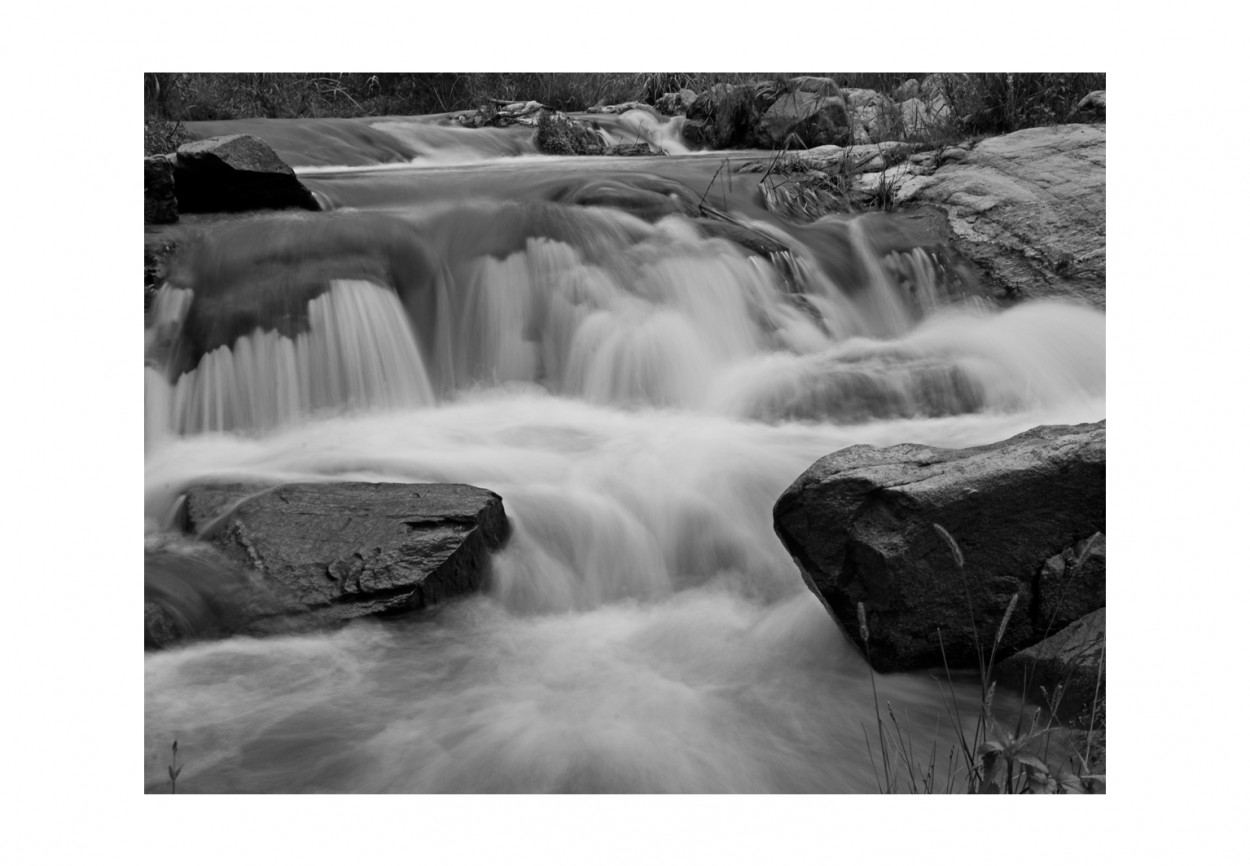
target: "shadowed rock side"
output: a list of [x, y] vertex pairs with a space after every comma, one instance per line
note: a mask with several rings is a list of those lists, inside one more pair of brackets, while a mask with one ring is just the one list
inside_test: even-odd
[[178, 211], [174, 188], [174, 170], [172, 162], [166, 156], [155, 156], [144, 159], [144, 224], [166, 224], [178, 222]]
[[[870, 630], [871, 664], [889, 672], [942, 665], [944, 654], [951, 667], [975, 666], [977, 635], [987, 651], [1013, 594], [1019, 593], [1018, 604], [1005, 632], [1000, 658], [1032, 644], [1084, 614], [1105, 605], [1105, 568], [1064, 569], [1056, 578], [1051, 560], [1105, 529], [1105, 421], [1090, 425], [1041, 427], [989, 446], [951, 450], [908, 444], [882, 449], [858, 445], [821, 458], [790, 486], [774, 506], [775, 531], [801, 568], [805, 581], [861, 650], [856, 606], [863, 602]], [[966, 561], [962, 572], [934, 524], [943, 526], [956, 540]]]
[[215, 137], [186, 144], [179, 148], [175, 162], [175, 189], [180, 213], [238, 212], [251, 210], [296, 208], [315, 211], [320, 209], [312, 194], [299, 180], [290, 166], [285, 163], [269, 145], [255, 136], [241, 134]]
[[1063, 722], [1088, 717], [1098, 698], [1106, 697], [1106, 612], [1104, 607], [1076, 621], [1047, 639], [1016, 654], [996, 665], [995, 675], [998, 682], [1027, 693], [1030, 699], [1042, 702], [1053, 699], [1056, 685], [1062, 683], [1063, 689], [1058, 704], [1058, 715]]
[[[500, 547], [510, 532], [500, 496], [490, 491], [460, 484], [382, 484], [347, 482], [324, 484], [291, 484], [274, 487], [235, 483], [199, 485], [186, 491], [183, 529], [216, 547], [235, 568], [243, 568], [254, 578], [248, 601], [263, 595], [267, 602], [245, 604], [241, 598], [243, 578], [232, 579], [231, 597], [216, 606], [225, 612], [213, 619], [213, 630], [270, 633], [301, 630], [365, 616], [401, 613], [480, 589], [487, 576], [490, 551]], [[147, 644], [161, 645], [150, 624], [180, 617], [158, 617], [151, 604], [167, 604], [177, 590], [152, 577], [154, 570], [149, 563]]]
[[959, 161], [942, 165], [933, 175], [909, 177], [900, 184], [893, 199], [897, 206], [928, 205], [939, 208], [947, 217], [957, 248], [980, 266], [993, 284], [1011, 298], [1068, 297], [1104, 308], [1106, 275], [1106, 126], [1090, 124], [1070, 124], [1065, 126], [1026, 129], [981, 141]]

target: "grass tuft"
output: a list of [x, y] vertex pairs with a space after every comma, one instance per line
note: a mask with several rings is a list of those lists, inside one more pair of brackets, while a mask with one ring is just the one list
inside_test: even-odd
[[[943, 778], [937, 777], [937, 739], [926, 757], [916, 753], [909, 726], [900, 725], [891, 705], [886, 705], [892, 728], [884, 724], [877, 695], [864, 603], [857, 603], [860, 636], [864, 643], [872, 687], [878, 734], [875, 748], [864, 728], [870, 761], [881, 793], [1029, 793], [1036, 794], [1105, 793], [1105, 747], [1099, 754], [1098, 723], [1105, 724], [1105, 693], [1103, 689], [1105, 642], [1101, 648], [1094, 704], [1089, 710], [1088, 730], [1076, 731], [1058, 725], [1059, 705], [1066, 683], [1058, 683], [1046, 694], [1047, 707], [1026, 708], [1022, 694], [1013, 725], [1004, 724], [995, 708], [994, 662], [1019, 598], [1017, 592], [1008, 603], [987, 656], [976, 637], [981, 697], [973, 715], [959, 705], [939, 628], [938, 634], [945, 676], [944, 700], [958, 739], [958, 748], [952, 748]], [[962, 576], [964, 560], [960, 546], [944, 528], [934, 523], [934, 528], [950, 549]], [[1087, 559], [1092, 539], [1081, 553]], [[878, 775], [878, 758], [884, 773]], [[971, 726], [971, 739], [965, 732]]]

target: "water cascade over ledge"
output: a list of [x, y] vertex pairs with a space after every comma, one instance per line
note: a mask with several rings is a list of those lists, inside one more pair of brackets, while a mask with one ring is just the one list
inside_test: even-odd
[[[1074, 423], [1105, 418], [1105, 315], [1085, 307], [1044, 301], [1000, 309], [931, 237], [907, 222], [877, 215], [790, 225], [767, 214], [745, 178], [726, 185], [721, 153], [616, 160], [542, 157], [512, 147], [512, 130], [459, 130], [388, 118], [378, 122], [256, 121], [328, 167], [377, 164], [387, 147], [407, 158], [395, 167], [306, 171], [302, 178], [332, 212], [256, 215], [193, 224], [147, 324], [145, 502], [148, 546], [168, 544], [167, 519], [180, 492], [196, 480], [465, 482], [499, 492], [514, 528], [510, 542], [493, 559], [489, 591], [403, 620], [358, 623], [334, 633], [194, 644], [146, 655], [146, 788], [164, 785], [168, 743], [177, 737], [189, 768], [178, 788], [208, 792], [874, 792], [862, 725], [875, 723], [867, 668], [808, 589], [772, 530], [772, 502], [814, 460], [845, 445], [918, 442], [951, 447], [988, 443], [1043, 423]], [[929, 675], [878, 676], [881, 699], [906, 708], [915, 731], [942, 732], [939, 754], [955, 740], [941, 694]], [[608, 122], [611, 135], [666, 134], [629, 113]], [[699, 209], [702, 195], [732, 221], [708, 219]]]

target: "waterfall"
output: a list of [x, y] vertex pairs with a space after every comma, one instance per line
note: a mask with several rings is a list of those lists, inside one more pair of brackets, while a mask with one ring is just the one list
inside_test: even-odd
[[[169, 740], [196, 754], [179, 786], [206, 791], [412, 792], [609, 791], [859, 792], [876, 790], [862, 731], [875, 712], [866, 666], [805, 584], [772, 530], [771, 504], [816, 458], [854, 444], [962, 447], [995, 441], [1042, 423], [1072, 423], [1105, 418], [1106, 316], [1079, 305], [1041, 301], [1003, 309], [957, 268], [951, 250], [886, 217], [830, 217], [799, 227], [774, 218], [755, 199], [754, 180], [734, 176], [724, 154], [609, 159], [529, 157], [523, 131], [448, 129], [419, 118], [345, 122], [264, 121], [321, 166], [362, 164], [391, 149], [416, 162], [396, 169], [304, 172], [305, 183], [337, 209], [327, 214], [246, 216], [199, 224], [187, 235], [145, 324], [145, 507], [149, 538], [163, 541], [180, 492], [200, 480], [469, 482], [500, 493], [514, 532], [493, 559], [488, 590], [404, 620], [359, 623], [335, 633], [193, 644], [146, 657], [146, 788], [165, 786]], [[956, 743], [942, 694], [925, 674], [877, 677], [880, 699], [906, 709], [914, 731], [938, 730], [940, 755]], [[601, 119], [612, 140], [666, 141], [676, 130], [641, 111]], [[704, 194], [720, 216], [699, 209]]]
[[[181, 375], [172, 385], [148, 372], [148, 439], [160, 438], [162, 428], [182, 433], [234, 430], [257, 431], [284, 425], [326, 409], [385, 409], [417, 407], [432, 404], [434, 396], [412, 328], [394, 292], [364, 280], [333, 280], [325, 294], [308, 301], [309, 330], [294, 338], [259, 328], [201, 356], [197, 367]], [[158, 296], [155, 330], [171, 327], [170, 310], [192, 304], [194, 291], [166, 286]]]

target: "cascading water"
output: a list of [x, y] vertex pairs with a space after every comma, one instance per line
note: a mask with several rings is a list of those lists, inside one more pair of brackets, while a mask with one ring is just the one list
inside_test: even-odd
[[[621, 160], [530, 158], [449, 169], [438, 148], [464, 148], [468, 131], [429, 133], [409, 122], [404, 147], [427, 150], [428, 167], [305, 174], [304, 181], [339, 213], [253, 217], [204, 225], [148, 315], [145, 498], [149, 545], [166, 544], [164, 522], [181, 490], [198, 479], [456, 481], [500, 492], [514, 531], [493, 561], [490, 591], [399, 621], [360, 623], [334, 633], [265, 639], [237, 638], [146, 655], [146, 780], [150, 791], [165, 785], [166, 746], [177, 737], [187, 766], [179, 791], [593, 792], [874, 792], [863, 729], [875, 722], [868, 669], [809, 590], [772, 531], [771, 504], [817, 457], [854, 443], [964, 446], [994, 441], [1039, 424], [1091, 421], [1105, 417], [1105, 316], [1087, 308], [1043, 302], [1000, 311], [962, 291], [939, 254], [865, 218], [788, 227], [755, 206], [745, 180], [715, 192], [737, 219], [731, 233], [688, 208], [713, 182], [723, 155]], [[877, 689], [941, 755], [953, 740], [943, 699], [928, 675], [878, 676]], [[352, 127], [290, 121], [277, 138], [320, 153], [322, 165], [359, 164], [360, 141], [381, 144]]]

